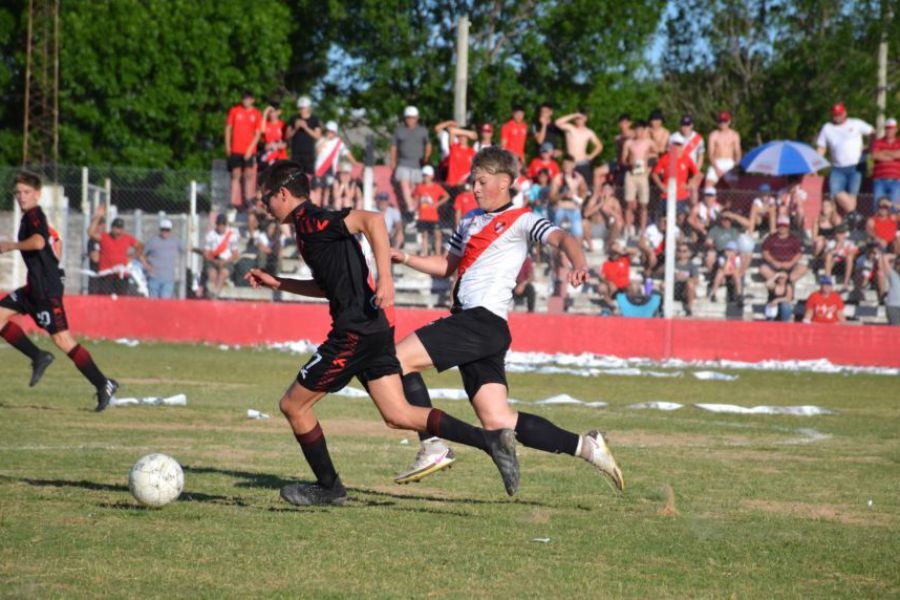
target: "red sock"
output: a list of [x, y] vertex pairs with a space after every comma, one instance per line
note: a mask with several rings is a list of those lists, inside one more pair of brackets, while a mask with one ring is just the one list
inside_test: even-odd
[[92, 359], [91, 354], [78, 343], [68, 354], [68, 355], [82, 374], [89, 380], [94, 387], [103, 387], [106, 383], [107, 379], [98, 368]]
[[12, 346], [27, 356], [33, 361], [36, 360], [40, 353], [38, 348], [25, 334], [21, 327], [9, 320], [4, 327], [0, 331], [0, 336]]

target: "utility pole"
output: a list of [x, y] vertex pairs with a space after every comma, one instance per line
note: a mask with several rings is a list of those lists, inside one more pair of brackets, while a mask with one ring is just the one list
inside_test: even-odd
[[878, 70], [877, 105], [878, 113], [876, 122], [877, 136], [882, 138], [884, 132], [887, 86], [887, 66], [888, 44], [887, 34], [888, 26], [892, 21], [893, 15], [891, 4], [891, 0], [882, 0], [881, 40], [880, 41], [878, 55]]
[[59, 0], [28, 0], [25, 87], [24, 108], [22, 165], [50, 166], [52, 170], [49, 174], [56, 180], [59, 139], [58, 133], [59, 113], [58, 97], [59, 85]]
[[456, 52], [457, 56], [455, 76], [454, 103], [454, 120], [461, 125], [466, 124], [466, 101], [468, 70], [468, 44], [469, 22], [467, 15], [464, 15], [459, 18], [457, 26], [457, 45]]

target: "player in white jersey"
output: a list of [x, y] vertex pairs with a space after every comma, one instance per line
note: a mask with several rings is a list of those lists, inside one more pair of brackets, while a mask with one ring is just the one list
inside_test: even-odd
[[[517, 276], [531, 243], [537, 242], [560, 249], [574, 265], [568, 281], [577, 286], [586, 282], [588, 271], [580, 241], [527, 209], [513, 207], [511, 200], [511, 187], [517, 175], [517, 157], [496, 145], [480, 150], [473, 160], [474, 194], [479, 207], [464, 216], [449, 243], [449, 253], [445, 256], [414, 256], [398, 250], [392, 253], [392, 259], [432, 276], [445, 277], [457, 274], [452, 315], [420, 328], [397, 344], [397, 354], [401, 364], [405, 394], [410, 404], [427, 407], [432, 404], [420, 372], [435, 367], [439, 372], [458, 366], [467, 394], [479, 419], [486, 429], [514, 428], [519, 442], [530, 447], [554, 453], [564, 453], [583, 458], [611, 478], [619, 490], [624, 488], [622, 474], [602, 435], [594, 430], [582, 436], [562, 429], [542, 417], [513, 410], [508, 403], [508, 391], [505, 373], [505, 355], [512, 340], [506, 319]], [[413, 468], [394, 479], [399, 483], [415, 481], [447, 466], [453, 461], [452, 451], [439, 439], [422, 437], [422, 445]]]

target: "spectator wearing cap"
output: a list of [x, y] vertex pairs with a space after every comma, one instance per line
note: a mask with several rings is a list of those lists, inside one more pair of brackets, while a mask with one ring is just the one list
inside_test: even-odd
[[[425, 255], [442, 255], [442, 234], [439, 225], [439, 208], [449, 200], [449, 195], [445, 189], [434, 181], [434, 169], [429, 164], [421, 168], [422, 181], [414, 189], [413, 196], [417, 209], [417, 229], [420, 234], [420, 244], [421, 252]], [[433, 246], [430, 244], [433, 239]]]
[[536, 147], [540, 148], [543, 143], [547, 142], [551, 143], [558, 154], [562, 154], [559, 150], [562, 146], [564, 139], [565, 132], [560, 129], [555, 123], [553, 117], [554, 108], [551, 102], [543, 102], [539, 108], [536, 116], [531, 126], [532, 137], [535, 143]]
[[853, 241], [849, 239], [849, 226], [845, 223], [841, 223], [834, 227], [834, 238], [827, 241], [823, 251], [824, 274], [834, 277], [842, 277], [843, 281], [841, 288], [847, 290], [852, 277], [856, 259], [859, 250]]
[[232, 267], [239, 257], [238, 237], [232, 228], [228, 227], [228, 220], [225, 214], [218, 214], [215, 221], [215, 227], [207, 233], [203, 251], [207, 275], [206, 292], [207, 297], [213, 299], [219, 297], [231, 273]]
[[693, 207], [687, 218], [687, 222], [693, 232], [697, 242], [703, 243], [714, 225], [723, 209], [717, 198], [716, 190], [708, 188], [704, 190], [703, 200]]
[[[664, 125], [664, 115], [660, 109], [655, 109], [650, 114], [648, 118], [650, 134], [655, 146], [655, 155], [651, 162], [664, 154], [668, 151], [670, 138], [670, 132]], [[654, 166], [652, 163], [650, 166]]]
[[338, 135], [338, 125], [335, 121], [331, 120], [326, 123], [324, 136], [317, 141], [316, 148], [315, 174], [311, 194], [311, 199], [314, 204], [321, 206], [332, 204], [329, 197], [332, 185], [338, 172], [339, 166], [343, 161], [353, 165], [357, 162], [344, 141]]
[[898, 240], [898, 226], [897, 215], [892, 212], [892, 206], [890, 201], [887, 197], [883, 197], [878, 200], [877, 210], [875, 214], [867, 220], [866, 227], [866, 231], [869, 239], [872, 243], [876, 244], [883, 250], [890, 252], [900, 252], [900, 240]]
[[771, 187], [767, 182], [759, 186], [758, 191], [758, 195], [753, 199], [750, 210], [748, 234], [753, 235], [756, 231], [775, 232], [776, 226], [778, 200]]
[[105, 208], [102, 203], [96, 211], [89, 226], [88, 233], [89, 237], [99, 243], [97, 293], [103, 295], [127, 295], [129, 291], [129, 284], [130, 280], [127, 269], [132, 256], [143, 263], [146, 269], [147, 265], [143, 252], [143, 244], [132, 236], [124, 231], [124, 222], [122, 218], [118, 217], [112, 220], [109, 232], [104, 231], [101, 222], [105, 222]]
[[763, 263], [758, 270], [764, 279], [769, 279], [777, 272], [784, 272], [788, 274], [790, 280], [793, 284], [806, 273], [807, 267], [802, 262], [803, 253], [801, 240], [790, 232], [790, 219], [785, 216], [779, 216], [776, 223], [776, 233], [769, 235], [764, 242], [762, 248]]
[[[694, 163], [698, 171], [702, 172], [704, 159], [706, 153], [706, 149], [704, 139], [702, 135], [694, 130], [694, 122], [692, 116], [688, 115], [683, 115], [680, 122], [679, 132], [683, 141], [683, 147], [682, 152], [690, 157]], [[697, 184], [689, 187], [690, 200], [692, 204], [696, 204], [699, 200], [699, 178]]]
[[[159, 224], [159, 234], [147, 242], [144, 253], [148, 264], [147, 268], [149, 297], [153, 298], [170, 299], [174, 297], [175, 284], [177, 280], [177, 267], [180, 256], [184, 255], [185, 249], [183, 241], [179, 238], [172, 236], [173, 222], [167, 218], [161, 218]], [[249, 218], [253, 213], [248, 213]]]
[[900, 325], [900, 255], [884, 253], [880, 256], [879, 271], [879, 275], [881, 282], [880, 289], [885, 290], [884, 303], [886, 308], [887, 320], [890, 325]]
[[428, 161], [432, 152], [432, 148], [426, 128], [419, 124], [419, 112], [416, 107], [410, 105], [405, 108], [403, 114], [403, 123], [395, 130], [392, 140], [390, 152], [391, 166], [394, 180], [398, 185], [401, 204], [400, 208], [403, 213], [411, 214], [415, 208], [413, 197], [413, 190], [417, 184], [422, 183], [422, 168]]
[[227, 166], [231, 175], [231, 203], [233, 207], [241, 208], [255, 195], [256, 177], [256, 152], [263, 125], [262, 115], [254, 105], [254, 94], [246, 90], [242, 95], [241, 102], [231, 108], [228, 113], [224, 130], [225, 152], [227, 159]]
[[[566, 153], [575, 160], [575, 169], [584, 177], [585, 181], [594, 182], [592, 163], [595, 157], [602, 153], [603, 145], [600, 139], [593, 130], [587, 127], [588, 116], [585, 109], [581, 108], [578, 112], [572, 113], [558, 118], [555, 122], [557, 127], [565, 132], [566, 144]], [[609, 172], [608, 168], [604, 165], [605, 175]]]
[[446, 178], [445, 183], [451, 191], [455, 195], [468, 178], [470, 174], [472, 161], [476, 153], [475, 149], [469, 145], [470, 140], [477, 141], [479, 135], [474, 131], [460, 127], [454, 119], [439, 123], [434, 129], [439, 136], [446, 132], [450, 141], [448, 149]]
[[873, 178], [873, 197], [877, 201], [886, 196], [896, 209], [900, 209], [900, 140], [897, 136], [897, 122], [895, 118], [890, 118], [885, 121], [884, 127], [885, 135], [875, 140], [872, 145], [872, 155], [874, 163]]
[[297, 101], [298, 112], [293, 118], [286, 130], [286, 139], [290, 143], [291, 159], [300, 164], [303, 171], [310, 177], [314, 177], [316, 165], [316, 148], [318, 141], [323, 135], [319, 119], [312, 113], [312, 100], [307, 96], [301, 96]]
[[260, 162], [262, 170], [279, 160], [283, 160], [288, 158], [287, 149], [287, 145], [284, 140], [285, 132], [285, 124], [281, 119], [281, 108], [277, 105], [273, 104], [266, 107], [263, 112], [263, 120], [262, 139], [264, 146], [264, 151]]
[[516, 155], [522, 164], [525, 160], [525, 148], [528, 132], [528, 127], [524, 120], [525, 118], [525, 109], [520, 105], [517, 104], [512, 107], [512, 118], [501, 126], [500, 139], [500, 146]]
[[856, 118], [848, 118], [844, 103], [838, 103], [832, 106], [832, 122], [824, 124], [818, 135], [816, 143], [818, 153], [824, 156], [828, 151], [831, 163], [831, 169], [829, 177], [829, 191], [840, 209], [846, 214], [854, 212], [857, 206], [857, 197], [861, 185], [864, 166], [863, 154], [864, 144], [863, 138], [872, 134], [875, 130], [869, 123]]
[[352, 175], [353, 165], [349, 162], [342, 162], [338, 170], [338, 174], [333, 183], [331, 188], [330, 199], [331, 205], [334, 210], [341, 210], [347, 208], [355, 209], [359, 210], [363, 209], [363, 200], [362, 191], [359, 182]]
[[554, 147], [548, 142], [544, 142], [539, 149], [539, 155], [533, 159], [529, 164], [527, 172], [528, 177], [536, 182], [538, 175], [542, 170], [546, 170], [550, 176], [551, 184], [560, 173], [560, 168], [554, 157]]
[[379, 192], [376, 196], [376, 206], [378, 210], [384, 217], [392, 248], [399, 249], [403, 247], [405, 240], [402, 216], [397, 208], [391, 205], [389, 193], [385, 192]]
[[731, 113], [727, 111], [721, 111], [717, 118], [718, 128], [709, 134], [709, 155], [710, 165], [706, 175], [705, 184], [706, 188], [714, 188], [719, 181], [740, 162], [742, 155], [740, 134], [731, 128], [732, 118]]
[[493, 136], [494, 128], [491, 123], [483, 123], [479, 130], [479, 139], [475, 142], [474, 147], [476, 153], [483, 149], [493, 145]]
[[[678, 203], [678, 211], [689, 212], [690, 206], [688, 202], [691, 196], [691, 190], [696, 188], [702, 176], [697, 165], [686, 150], [685, 139], [680, 133], [676, 132], [670, 136], [670, 144], [671, 150], [660, 157], [651, 174], [651, 178], [660, 191], [663, 198], [666, 198], [668, 180], [673, 169], [676, 182], [676, 199]], [[670, 164], [673, 154], [675, 162], [674, 169]]]
[[823, 275], [819, 278], [820, 287], [807, 298], [803, 322], [808, 323], [816, 323], [829, 324], [845, 322], [844, 309], [844, 303], [839, 294], [833, 290], [833, 282], [831, 276]]

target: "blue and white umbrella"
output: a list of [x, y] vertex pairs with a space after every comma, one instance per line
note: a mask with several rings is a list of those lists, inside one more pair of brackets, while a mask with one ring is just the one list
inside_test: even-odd
[[813, 173], [830, 166], [829, 162], [817, 153], [811, 146], [799, 142], [783, 140], [776, 140], [762, 145], [749, 152], [741, 161], [741, 167], [747, 172], [776, 176], [795, 175]]

